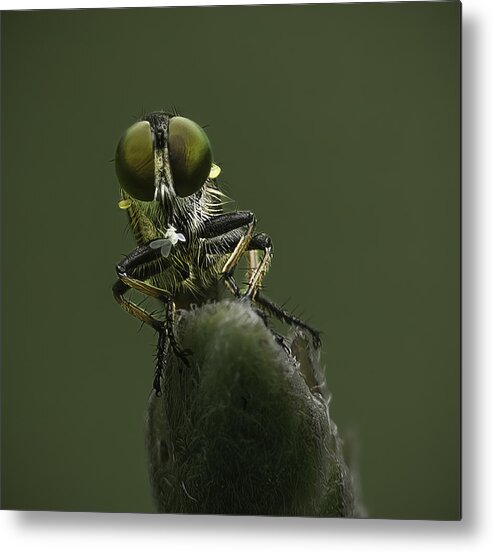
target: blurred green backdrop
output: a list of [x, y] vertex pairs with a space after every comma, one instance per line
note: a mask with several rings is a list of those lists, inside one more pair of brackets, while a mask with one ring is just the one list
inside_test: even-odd
[[460, 227], [460, 6], [459, 2], [383, 4], [17, 12], [2, 13], [2, 491], [2, 508], [152, 512], [143, 437], [144, 416], [153, 375], [153, 334], [119, 309], [111, 295], [115, 262], [132, 248], [124, 213], [117, 208], [118, 186], [111, 161], [120, 133], [144, 111], [176, 106], [181, 113], [207, 127], [225, 187], [240, 209], [252, 209], [275, 243], [275, 259], [266, 283], [270, 297], [299, 311], [325, 333], [324, 356], [332, 398], [331, 412], [341, 431], [357, 444], [363, 499], [371, 517], [457, 519], [460, 514]]

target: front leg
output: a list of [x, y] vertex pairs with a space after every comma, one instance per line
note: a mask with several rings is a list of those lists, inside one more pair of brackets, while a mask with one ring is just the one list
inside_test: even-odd
[[133, 302], [124, 297], [125, 295], [131, 288], [129, 284], [119, 278], [112, 286], [113, 296], [120, 306], [128, 313], [142, 322], [148, 325], [158, 332], [164, 331], [164, 323]]
[[[171, 297], [171, 293], [146, 282], [151, 277], [171, 269], [169, 261], [161, 256], [159, 249], [152, 248], [153, 240], [147, 244], [137, 247], [120, 262], [116, 267], [118, 279], [113, 286], [113, 294], [116, 300], [124, 310], [142, 322], [152, 327], [158, 331], [164, 330], [164, 323], [125, 297], [126, 294], [131, 288], [147, 296], [153, 297], [165, 304]], [[189, 275], [184, 272], [179, 275], [184, 279]]]
[[[228, 229], [225, 233], [205, 240], [204, 249], [207, 255], [229, 255], [221, 273], [226, 285], [237, 298], [244, 296], [253, 299], [261, 285], [261, 283], [269, 268], [272, 258], [273, 247], [271, 238], [266, 233], [260, 233], [253, 235], [256, 220], [252, 213], [244, 212], [242, 213], [232, 213], [230, 226], [224, 223], [227, 215], [221, 215], [221, 223], [216, 225], [216, 218], [209, 221], [212, 228], [218, 226], [221, 230]], [[234, 271], [242, 255], [248, 252], [247, 258], [248, 268], [248, 288], [243, 296], [234, 279]], [[257, 251], [263, 251], [263, 256], [259, 264], [257, 261]], [[239, 228], [235, 226], [240, 222], [250, 221], [245, 225]], [[240, 214], [244, 215], [243, 220], [239, 219]]]
[[[137, 247], [118, 264], [116, 268], [118, 279], [113, 286], [113, 293], [116, 300], [124, 310], [142, 322], [150, 326], [158, 332], [158, 341], [156, 353], [156, 365], [153, 383], [153, 387], [157, 395], [161, 395], [161, 382], [166, 369], [168, 349], [168, 342], [176, 354], [188, 365], [188, 361], [185, 357], [187, 352], [180, 349], [174, 336], [173, 325], [174, 304], [171, 299], [171, 294], [144, 281], [162, 272], [170, 269], [168, 261], [160, 256], [159, 249], [151, 247], [152, 241], [147, 244]], [[124, 296], [131, 288], [148, 296], [153, 297], [164, 303], [166, 316], [163, 322]], [[188, 277], [188, 273], [179, 273], [184, 279]]]
[[170, 293], [146, 282], [150, 278], [158, 274], [171, 269], [169, 261], [161, 255], [160, 248], [153, 248], [153, 243], [159, 240], [152, 240], [148, 243], [137, 247], [122, 260], [116, 267], [117, 277], [127, 286], [148, 296], [153, 297], [163, 302], [170, 298]]
[[205, 252], [211, 254], [221, 254], [229, 253], [229, 257], [222, 269], [221, 274], [225, 284], [234, 296], [238, 298], [242, 296], [238, 285], [234, 277], [234, 272], [242, 256], [248, 249], [253, 236], [256, 223], [256, 219], [253, 213], [248, 211], [240, 211], [219, 215], [205, 222], [198, 236], [205, 239]]

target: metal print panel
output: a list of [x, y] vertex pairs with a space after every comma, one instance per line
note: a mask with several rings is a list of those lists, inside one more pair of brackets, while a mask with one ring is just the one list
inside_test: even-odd
[[460, 514], [460, 2], [435, 2], [2, 12], [2, 396], [2, 509], [457, 520]]

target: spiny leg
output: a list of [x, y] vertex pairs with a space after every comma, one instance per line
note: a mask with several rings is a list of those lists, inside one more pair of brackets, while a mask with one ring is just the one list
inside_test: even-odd
[[[169, 293], [140, 279], [147, 279], [170, 268], [166, 266], [166, 260], [161, 259], [158, 251], [149, 244], [138, 246], [117, 265], [117, 274], [119, 278], [113, 286], [113, 293], [115, 298], [125, 311], [155, 329], [158, 333], [158, 341], [156, 353], [156, 365], [153, 383], [153, 387], [157, 395], [161, 395], [161, 381], [164, 376], [167, 362], [168, 346], [168, 339], [174, 351], [181, 351], [177, 345], [174, 335], [172, 322], [169, 323], [167, 310], [165, 323], [158, 319], [131, 301], [124, 297], [125, 293], [132, 289], [157, 299], [167, 307], [171, 300]], [[180, 276], [184, 279], [189, 275], [184, 272]], [[131, 277], [136, 274], [137, 278]]]
[[172, 299], [171, 293], [147, 282], [148, 279], [159, 274], [171, 273], [173, 270], [173, 277], [177, 283], [189, 277], [190, 273], [188, 267], [183, 267], [179, 269], [173, 268], [168, 258], [162, 256], [159, 244], [156, 248], [156, 242], [162, 241], [158, 239], [137, 247], [130, 253], [117, 265], [116, 270], [119, 280], [128, 289], [132, 289], [150, 297], [155, 298], [165, 305]]
[[[218, 215], [204, 222], [202, 227], [198, 233], [198, 237], [208, 239], [219, 238], [219, 243], [224, 241], [226, 237], [234, 239], [233, 230], [241, 230], [245, 227], [251, 224], [255, 226], [256, 222], [255, 215], [249, 211], [237, 211]], [[236, 240], [233, 247], [237, 244], [237, 240]], [[236, 237], [238, 238], [241, 236], [237, 234]], [[228, 243], [232, 243], [229, 239]]]
[[[299, 327], [310, 333], [313, 339], [315, 347], [319, 348], [321, 344], [320, 332], [319, 332], [308, 324], [290, 313], [263, 295], [258, 290], [263, 278], [267, 272], [272, 258], [272, 239], [266, 234], [261, 233], [254, 236], [250, 244], [252, 248], [264, 251], [264, 256], [250, 280], [246, 296], [250, 297], [258, 304], [268, 312], [280, 320], [292, 325]], [[286, 344], [282, 341], [281, 345], [285, 348]], [[279, 338], [284, 339], [278, 333]]]
[[[258, 253], [259, 253], [257, 249], [253, 250], [249, 248], [245, 254], [247, 262], [246, 280], [249, 282], [255, 273], [259, 265], [259, 257]], [[252, 240], [256, 237], [254, 236]]]
[[[270, 255], [264, 255], [264, 259], [268, 259], [262, 267], [262, 262], [255, 267], [248, 266], [253, 275], [250, 279], [249, 284], [253, 283], [256, 288], [253, 295], [253, 301], [268, 313], [274, 316], [281, 321], [293, 326], [299, 327], [310, 333], [317, 348], [321, 345], [320, 333], [308, 324], [290, 313], [270, 300], [258, 291], [261, 280], [265, 274], [265, 267], [267, 262], [271, 260], [272, 244], [270, 237], [266, 234], [260, 233], [253, 236], [248, 246], [248, 250], [257, 250], [266, 252]], [[208, 247], [206, 243], [206, 252], [210, 254], [226, 254], [234, 249], [239, 238], [233, 234], [230, 233], [223, 236]], [[273, 332], [274, 336], [279, 336], [284, 341], [279, 343], [286, 349], [286, 344], [284, 338], [275, 332]], [[260, 279], [257, 275], [255, 274], [260, 274]]]
[[[252, 282], [258, 281], [258, 275], [261, 275], [260, 281], [264, 277], [267, 271], [262, 265], [262, 261], [267, 258], [270, 266], [272, 255], [271, 238], [267, 235], [262, 233], [254, 236], [249, 246], [256, 248], [248, 250], [246, 255], [247, 261], [247, 272], [250, 290]], [[265, 311], [257, 307], [255, 309], [257, 313], [263, 320], [266, 326], [268, 326], [276, 341], [290, 357], [292, 353], [288, 342], [284, 336], [270, 327], [268, 323], [268, 317]], [[259, 264], [258, 252], [264, 248], [264, 257]], [[255, 298], [259, 286], [256, 286], [254, 293], [249, 295], [247, 290], [246, 296]], [[269, 251], [269, 256], [267, 257], [266, 250]]]
[[252, 238], [256, 223], [255, 217], [253, 213], [248, 211], [240, 211], [232, 213], [226, 213], [213, 218], [205, 222], [199, 234], [200, 237], [205, 239], [205, 249], [208, 254], [230, 254], [220, 273], [226, 286], [233, 295], [239, 299], [242, 295], [240, 289], [234, 277], [234, 272], [242, 256], [249, 247], [250, 242]]
[[226, 278], [233, 275], [236, 268], [240, 260], [243, 255], [247, 250], [251, 240], [252, 239], [255, 226], [255, 221], [252, 221], [247, 227], [244, 234], [242, 235], [235, 248], [229, 257], [221, 271], [222, 276]]
[[[263, 279], [268, 271], [272, 258], [272, 239], [266, 234], [262, 233], [256, 235], [254, 245], [256, 250], [262, 250], [264, 254], [263, 258], [258, 265], [249, 267], [251, 274], [249, 279], [248, 286], [245, 296], [254, 299]], [[247, 257], [247, 261], [250, 266], [251, 258]]]
[[165, 372], [167, 363], [167, 335], [165, 329], [159, 331], [158, 336], [158, 341], [156, 353], [156, 364], [153, 383], [153, 387], [155, 391], [157, 396], [161, 396], [162, 389], [161, 388], [161, 381], [164, 377]]
[[168, 299], [165, 304], [165, 327], [166, 335], [169, 340], [170, 345], [176, 357], [178, 357], [187, 367], [191, 367], [189, 361], [187, 357], [193, 353], [190, 349], [182, 349], [179, 345], [176, 339], [174, 331], [174, 326], [175, 306], [174, 302], [170, 299]]
[[142, 322], [150, 326], [157, 331], [160, 332], [164, 330], [164, 325], [162, 321], [156, 318], [133, 302], [125, 298], [124, 295], [132, 288], [122, 280], [117, 280], [112, 287], [114, 298], [126, 312], [133, 316]]
[[[151, 277], [171, 269], [166, 259], [162, 258], [158, 249], [150, 247], [154, 240], [147, 244], [139, 246], [126, 256], [116, 267], [118, 279], [113, 286], [113, 293], [116, 300], [126, 312], [159, 331], [164, 328], [164, 324], [139, 306], [124, 297], [128, 290], [133, 289], [147, 296], [155, 298], [164, 304], [171, 298], [170, 293], [145, 281]], [[184, 280], [189, 274], [185, 271], [179, 275]]]
[[233, 275], [229, 274], [230, 275], [225, 275], [223, 276], [225, 285], [232, 294], [233, 295], [238, 299], [243, 297], [240, 288], [237, 283]]
[[298, 327], [308, 332], [312, 336], [315, 348], [319, 348], [321, 345], [321, 341], [320, 332], [302, 320], [293, 315], [260, 293], [257, 293], [254, 300], [257, 303], [270, 313], [280, 320], [285, 322], [290, 325]]
[[156, 363], [153, 382], [153, 387], [158, 397], [161, 395], [161, 381], [165, 373], [167, 361], [167, 335], [165, 323], [155, 317], [134, 303], [124, 298], [124, 294], [131, 288], [119, 279], [113, 286], [113, 293], [115, 298], [125, 311], [150, 326], [158, 332], [158, 342], [156, 352]]
[[[251, 236], [256, 220], [252, 219], [250, 224], [226, 233], [213, 240], [205, 240], [205, 254], [230, 255], [222, 270], [221, 274], [226, 285], [237, 298], [244, 296], [253, 299], [261, 284], [263, 278], [267, 272], [272, 258], [272, 239], [266, 234], [262, 232]], [[235, 282], [233, 274], [241, 256], [247, 254], [247, 265], [248, 283], [246, 292], [242, 295], [239, 287]], [[258, 264], [257, 252], [261, 250], [264, 254], [262, 260]]]

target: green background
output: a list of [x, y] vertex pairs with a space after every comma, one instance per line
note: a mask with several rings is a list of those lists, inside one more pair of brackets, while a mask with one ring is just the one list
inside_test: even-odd
[[111, 161], [120, 134], [144, 111], [176, 106], [180, 113], [207, 127], [225, 187], [240, 209], [252, 209], [275, 244], [275, 259], [265, 285], [272, 298], [301, 313], [324, 332], [324, 357], [331, 397], [331, 414], [356, 453], [364, 502], [371, 517], [451, 519], [460, 517], [460, 6], [459, 2], [388, 4], [19, 12], [2, 13], [2, 508], [153, 512], [147, 475], [143, 433], [145, 411], [153, 373], [153, 334], [119, 309], [111, 294], [115, 263], [132, 247], [124, 213], [117, 208], [118, 186]]

